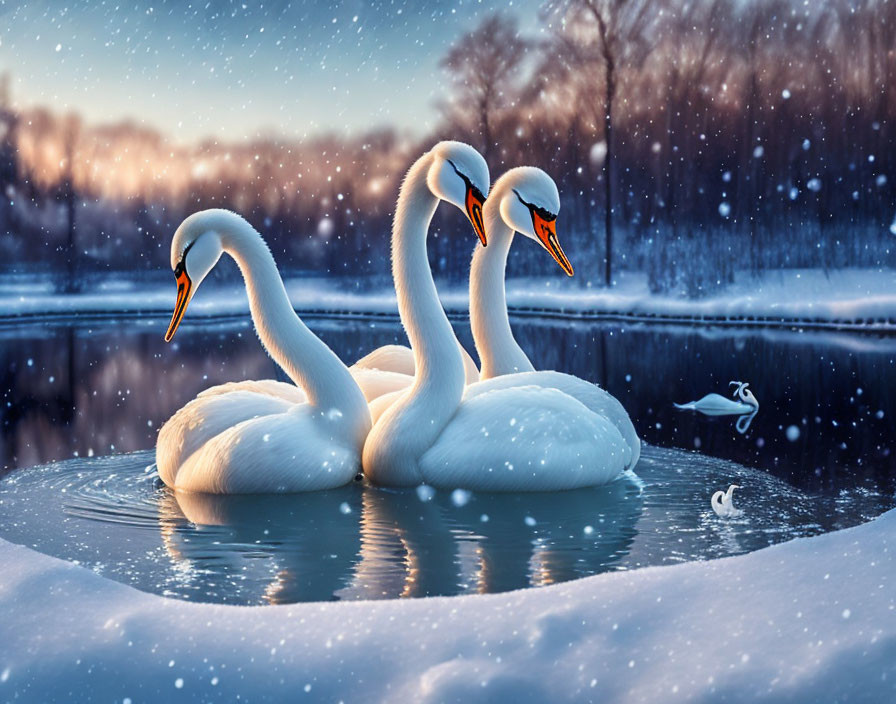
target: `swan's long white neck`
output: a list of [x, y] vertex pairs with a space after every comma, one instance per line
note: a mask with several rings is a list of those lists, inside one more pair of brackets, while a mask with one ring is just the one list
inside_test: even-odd
[[310, 331], [296, 314], [289, 300], [273, 256], [257, 231], [240, 217], [220, 215], [212, 225], [221, 237], [223, 248], [238, 264], [246, 284], [253, 322], [260, 340], [272, 358], [307, 395], [309, 403], [326, 412], [336, 409], [343, 414], [362, 417], [366, 407], [364, 396], [345, 366], [332, 350]]
[[414, 352], [416, 375], [412, 395], [414, 399], [432, 399], [432, 406], [453, 413], [462, 396], [464, 384], [464, 370], [462, 358], [453, 331], [439, 300], [427, 257], [426, 240], [430, 223], [439, 201], [429, 188], [426, 179], [433, 157], [431, 153], [426, 153], [410, 168], [401, 187], [394, 222], [392, 240], [392, 267], [400, 316]]
[[470, 321], [475, 344], [481, 363], [480, 378], [484, 380], [501, 375], [521, 372], [534, 371], [534, 367], [515, 339], [510, 326], [506, 302], [505, 283], [506, 264], [509, 251], [514, 235], [512, 228], [505, 223], [500, 213], [500, 202], [503, 194], [494, 191], [486, 201], [483, 215], [488, 237], [488, 247], [477, 244], [472, 260], [470, 278]]
[[365, 473], [383, 484], [412, 486], [424, 481], [419, 463], [422, 456], [433, 444], [457, 410], [464, 390], [464, 365], [458, 344], [438, 297], [427, 258], [426, 237], [438, 200], [430, 190], [426, 178], [434, 158], [431, 153], [426, 153], [410, 168], [401, 187], [392, 234], [392, 266], [400, 316], [413, 350], [416, 370], [413, 386], [381, 416], [370, 433], [364, 446], [363, 463]]

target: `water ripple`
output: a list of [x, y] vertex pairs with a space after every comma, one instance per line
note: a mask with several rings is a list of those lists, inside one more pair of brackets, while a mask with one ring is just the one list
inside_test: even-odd
[[[550, 584], [602, 572], [709, 559], [752, 551], [771, 544], [863, 522], [891, 507], [895, 499], [862, 486], [830, 496], [808, 495], [763, 472], [699, 454], [647, 446], [636, 471], [605, 487], [546, 494], [437, 493], [424, 502], [415, 491], [381, 489], [361, 483], [326, 492], [285, 496], [208, 496], [173, 492], [160, 484], [151, 452], [77, 459], [16, 471], [0, 481], [0, 536], [71, 561], [143, 590], [188, 600], [249, 604], [344, 599], [413, 597], [499, 591]], [[717, 518], [708, 504], [711, 493], [732, 483], [744, 486], [734, 497], [745, 515], [732, 521]]]

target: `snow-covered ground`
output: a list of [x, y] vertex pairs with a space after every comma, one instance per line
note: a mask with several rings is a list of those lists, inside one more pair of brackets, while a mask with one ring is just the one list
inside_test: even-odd
[[[521, 314], [562, 314], [574, 316], [612, 316], [681, 321], [775, 325], [785, 323], [842, 327], [896, 328], [896, 270], [847, 269], [829, 272], [790, 269], [770, 272], [758, 280], [741, 271], [734, 284], [713, 295], [695, 300], [678, 293], [655, 295], [649, 292], [645, 275], [623, 272], [613, 290], [582, 288], [562, 277], [538, 279], [509, 279], [507, 286], [508, 306]], [[133, 287], [126, 282], [112, 282], [100, 285], [98, 289], [73, 296], [58, 296], [46, 287], [0, 284], [0, 317], [51, 315], [67, 317], [77, 312], [103, 315], [136, 313], [168, 316], [174, 304], [174, 281], [168, 286]], [[338, 279], [290, 279], [286, 285], [297, 310], [318, 313], [340, 313], [397, 314], [394, 292], [390, 287], [370, 292], [346, 292]], [[219, 286], [208, 282], [195, 297], [187, 317], [243, 314], [249, 309], [242, 285]], [[468, 310], [466, 289], [458, 288], [442, 292], [442, 301], [450, 312], [462, 313]]]
[[325, 603], [251, 607], [193, 604], [139, 592], [82, 568], [0, 540], [0, 700], [44, 702], [249, 701], [395, 701], [804, 702], [896, 702], [896, 510], [868, 524], [727, 559], [606, 574], [553, 586], [495, 595], [378, 602]]

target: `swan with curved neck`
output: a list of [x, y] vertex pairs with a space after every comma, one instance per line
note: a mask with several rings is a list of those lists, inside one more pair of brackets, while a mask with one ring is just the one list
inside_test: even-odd
[[484, 218], [489, 239], [489, 247], [477, 246], [472, 259], [470, 281], [470, 319], [474, 340], [482, 365], [481, 376], [482, 382], [467, 389], [466, 398], [492, 390], [525, 384], [558, 390], [574, 398], [593, 412], [604, 416], [615, 425], [631, 451], [628, 468], [634, 467], [640, 457], [640, 441], [629, 416], [620, 402], [605, 390], [587, 381], [568, 374], [554, 371], [537, 371], [514, 337], [509, 321], [505, 291], [506, 262], [516, 232], [534, 241], [546, 250], [568, 276], [573, 276], [573, 269], [557, 238], [556, 223], [560, 205], [559, 193], [555, 183], [547, 173], [536, 167], [518, 167], [508, 171], [495, 182], [484, 209]]
[[[514, 339], [508, 320], [504, 282], [507, 257], [515, 230], [540, 243], [568, 275], [572, 276], [573, 270], [556, 237], [556, 219], [559, 208], [559, 196], [555, 183], [544, 171], [533, 167], [518, 167], [507, 172], [493, 187], [483, 211], [485, 227], [489, 233], [489, 246], [478, 244], [472, 260], [470, 279], [470, 320], [482, 367], [480, 371], [461, 345], [461, 353], [464, 358], [466, 382], [470, 384], [504, 374], [534, 370], [533, 366]], [[397, 345], [387, 345], [376, 350], [356, 362], [353, 368], [386, 369], [414, 376], [414, 358], [410, 349]]]
[[720, 491], [715, 492], [711, 498], [711, 506], [718, 517], [738, 517], [743, 515], [743, 511], [735, 507], [733, 503], [733, 490], [741, 488], [739, 485], [731, 484], [726, 492]]
[[392, 264], [400, 315], [413, 349], [416, 374], [412, 388], [383, 413], [368, 436], [363, 453], [364, 471], [374, 482], [403, 486], [425, 483], [436, 487], [487, 490], [559, 490], [606, 483], [617, 477], [631, 459], [632, 452], [614, 424], [558, 389], [513, 384], [515, 375], [503, 376], [511, 385], [477, 393], [480, 382], [464, 389], [464, 365], [450, 324], [439, 301], [427, 259], [426, 242], [428, 229], [440, 198], [461, 206], [457, 194], [463, 190], [458, 170], [475, 182], [488, 182], [488, 169], [480, 154], [466, 145], [444, 141], [420, 158], [408, 171], [399, 194], [392, 234]]
[[359, 469], [361, 448], [371, 424], [365, 397], [350, 373], [334, 352], [308, 329], [292, 309], [272, 254], [259, 234], [243, 218], [226, 210], [207, 210], [189, 216], [176, 231], [171, 248], [171, 262], [178, 284], [177, 302], [165, 339], [171, 341], [196, 290], [225, 252], [235, 260], [245, 280], [252, 318], [258, 335], [268, 353], [298, 387], [294, 399], [242, 389], [200, 395], [177, 412], [159, 431], [156, 454], [160, 478], [170, 487], [189, 491], [226, 494], [241, 493], [294, 492], [330, 488], [350, 482]]
[[484, 218], [489, 238], [489, 247], [476, 246], [472, 259], [470, 277], [470, 321], [476, 348], [481, 360], [481, 379], [534, 370], [534, 366], [515, 340], [509, 322], [505, 289], [506, 262], [516, 231], [542, 245], [569, 276], [573, 276], [573, 270], [557, 239], [556, 221], [560, 206], [558, 190], [553, 180], [542, 170], [534, 167], [517, 167], [505, 173], [494, 185], [484, 210]]

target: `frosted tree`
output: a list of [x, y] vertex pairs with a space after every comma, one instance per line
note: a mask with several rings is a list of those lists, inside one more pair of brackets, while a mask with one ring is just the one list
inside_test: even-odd
[[450, 121], [462, 126], [469, 124], [468, 114], [475, 120], [472, 130], [479, 140], [478, 146], [488, 162], [493, 163], [496, 142], [495, 126], [501, 111], [513, 106], [520, 69], [530, 43], [519, 35], [516, 19], [500, 14], [493, 14], [486, 17], [475, 30], [461, 37], [450, 49], [440, 63], [448, 73], [456, 90], [452, 101], [444, 107]]
[[76, 238], [76, 192], [75, 179], [76, 151], [81, 132], [81, 120], [76, 114], [69, 114], [64, 121], [62, 133], [63, 169], [62, 177], [59, 186], [60, 196], [65, 204], [67, 236], [66, 235], [67, 276], [63, 287], [65, 293], [73, 293], [79, 290], [78, 273], [78, 263], [79, 259]]
[[[602, 67], [604, 80], [602, 103], [602, 116], [605, 148], [602, 167], [604, 183], [605, 211], [605, 253], [604, 286], [612, 286], [613, 208], [613, 169], [615, 156], [613, 141], [614, 106], [617, 94], [618, 72], [623, 65], [642, 63], [650, 49], [645, 35], [652, 16], [649, 3], [644, 0], [565, 0], [558, 3], [549, 4], [549, 10], [558, 11], [562, 18], [560, 31], [581, 47], [575, 56], [588, 61], [596, 58]], [[567, 38], [566, 45], [571, 45]]]

